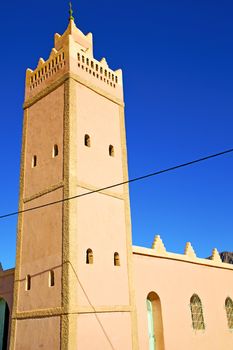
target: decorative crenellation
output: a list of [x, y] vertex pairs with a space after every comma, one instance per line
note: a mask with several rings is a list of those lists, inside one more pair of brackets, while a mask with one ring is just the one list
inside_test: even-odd
[[213, 249], [211, 257], [207, 258], [201, 258], [197, 257], [195, 252], [190, 242], [186, 243], [184, 254], [180, 254], [169, 252], [166, 249], [160, 236], [156, 234], [152, 245], [152, 249], [138, 246], [133, 246], [133, 253], [136, 254], [148, 256], [153, 257], [159, 257], [174, 260], [189, 262], [202, 265], [218, 267], [229, 269], [233, 270], [233, 264], [223, 262], [217, 249], [215, 248]]
[[57, 52], [57, 50], [53, 48], [50, 55], [49, 59], [45, 62], [41, 57], [39, 61], [37, 68], [33, 71], [30, 69], [27, 70], [27, 82], [29, 86], [30, 92], [34, 89], [44, 81], [51, 77], [52, 76], [65, 66], [66, 63], [65, 58], [65, 54], [63, 50]]
[[110, 69], [109, 68], [105, 58], [103, 58], [99, 61], [90, 56], [85, 54], [82, 50], [81, 50], [77, 52], [78, 68], [79, 68], [107, 84], [114, 88], [121, 82], [121, 70], [114, 71]]
[[212, 252], [212, 255], [210, 259], [213, 261], [218, 262], [222, 262], [220, 255], [217, 249], [215, 247]]
[[190, 257], [192, 258], [196, 258], [196, 254], [190, 242], [187, 242], [185, 247], [185, 251], [184, 253], [185, 255]]
[[122, 71], [119, 69], [114, 71], [110, 69], [105, 58], [103, 58], [99, 61], [93, 57], [93, 39], [91, 33], [84, 35], [76, 26], [73, 20], [71, 19], [67, 28], [63, 35], [55, 34], [54, 39], [54, 46], [47, 61], [41, 58], [40, 59], [35, 70], [28, 69], [26, 76], [26, 99], [29, 97], [33, 97], [44, 89], [67, 73], [71, 73], [77, 76], [77, 78], [85, 83], [88, 82], [92, 87], [96, 87], [107, 91], [107, 93], [120, 99], [123, 99], [122, 88]]
[[157, 252], [155, 253], [162, 254], [166, 254], [166, 249], [162, 240], [160, 236], [158, 235], [156, 235], [152, 245], [152, 249], [153, 249]]
[[[122, 74], [121, 69], [114, 71], [109, 68], [105, 58], [103, 58], [99, 61], [91, 57], [81, 50], [77, 52], [77, 67], [85, 72], [89, 75], [101, 81], [111, 87], [114, 88], [122, 82]], [[55, 48], [53, 48], [50, 55], [49, 59], [45, 62], [43, 58], [40, 58], [37, 68], [34, 71], [30, 69], [27, 70], [27, 86], [31, 92], [40, 85], [51, 77], [55, 75], [58, 71], [65, 67], [66, 61], [65, 52], [62, 50], [58, 52]]]

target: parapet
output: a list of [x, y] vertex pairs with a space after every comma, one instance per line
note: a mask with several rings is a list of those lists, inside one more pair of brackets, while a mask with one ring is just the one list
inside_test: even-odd
[[211, 257], [206, 259], [197, 257], [195, 252], [190, 242], [187, 242], [185, 246], [184, 254], [178, 254], [167, 251], [161, 238], [159, 235], [156, 235], [153, 242], [151, 250], [150, 248], [141, 247], [137, 246], [133, 246], [133, 254], [142, 255], [152, 257], [168, 259], [181, 261], [208, 266], [218, 267], [221, 268], [233, 270], [233, 264], [222, 262], [221, 256], [216, 248], [213, 249]]
[[108, 64], [105, 58], [103, 58], [99, 61], [93, 57], [93, 39], [91, 33], [84, 35], [76, 26], [73, 20], [70, 20], [69, 24], [63, 35], [55, 34], [54, 41], [54, 47], [51, 51], [49, 58], [45, 60], [42, 58], [39, 59], [38, 64], [35, 70], [27, 69], [26, 78], [25, 99], [26, 101], [40, 93], [41, 91], [46, 89], [54, 83], [59, 81], [68, 74], [72, 74], [73, 78], [85, 85], [89, 85], [92, 89], [96, 89], [104, 95], [112, 96], [122, 101], [123, 99], [122, 76], [122, 71], [119, 69], [115, 71], [109, 68]]

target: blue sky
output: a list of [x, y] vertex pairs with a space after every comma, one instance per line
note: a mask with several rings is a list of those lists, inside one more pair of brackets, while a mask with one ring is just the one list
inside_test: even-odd
[[[181, 1], [167, 0], [151, 0], [85, 1], [72, 1], [76, 23], [85, 34], [91, 31], [94, 35], [94, 52], [97, 59], [106, 57], [111, 68], [123, 68], [124, 82], [129, 169], [130, 178], [233, 147], [233, 16], [233, 1], [185, 0]], [[133, 232], [133, 242], [137, 245], [150, 246], [155, 234], [160, 234], [168, 250], [182, 254], [186, 241], [191, 241], [199, 257], [209, 256], [213, 247], [217, 247], [219, 251], [233, 251], [233, 175], [233, 153], [225, 156], [130, 185]], [[53, 45], [54, 32], [63, 33], [67, 25], [68, 1], [42, 0], [38, 2], [26, 0], [14, 1], [0, 3], [1, 53], [0, 57], [1, 77], [0, 178], [0, 215], [17, 209], [22, 122], [22, 106], [24, 95], [24, 78], [26, 68], [35, 68], [40, 57], [47, 58]], [[0, 221], [1, 244], [0, 249], [0, 259], [5, 269], [15, 265], [16, 217]]]

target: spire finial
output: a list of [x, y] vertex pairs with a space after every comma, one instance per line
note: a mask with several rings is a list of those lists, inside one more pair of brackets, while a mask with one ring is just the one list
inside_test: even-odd
[[74, 21], [73, 13], [72, 4], [70, 0], [69, 5], [69, 21], [72, 20]]

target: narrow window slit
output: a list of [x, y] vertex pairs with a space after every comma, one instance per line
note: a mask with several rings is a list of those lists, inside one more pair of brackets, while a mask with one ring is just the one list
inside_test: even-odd
[[120, 266], [120, 260], [119, 253], [115, 252], [114, 255], [114, 266]]
[[84, 140], [84, 144], [86, 147], [90, 147], [91, 146], [91, 142], [90, 137], [88, 134], [85, 134]]
[[50, 270], [49, 273], [49, 287], [53, 287], [55, 284], [55, 275], [53, 270]]
[[58, 146], [56, 143], [53, 148], [53, 158], [57, 157], [59, 153]]
[[26, 276], [26, 281], [25, 290], [27, 291], [31, 290], [31, 276], [29, 275]]
[[89, 248], [86, 252], [86, 264], [93, 264], [94, 260], [93, 262], [94, 259], [93, 258], [93, 251]]
[[32, 168], [36, 167], [37, 165], [37, 157], [35, 154], [32, 158]]
[[113, 145], [109, 145], [109, 156], [114, 157], [115, 153], [114, 150], [114, 146]]

